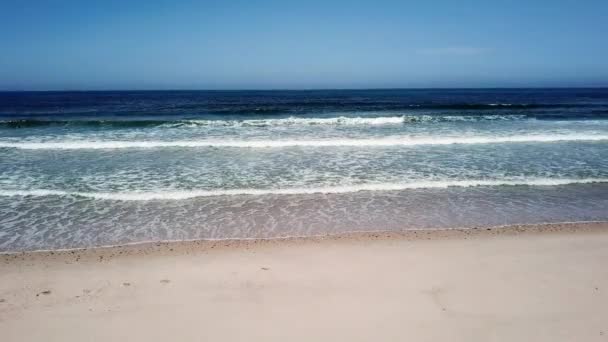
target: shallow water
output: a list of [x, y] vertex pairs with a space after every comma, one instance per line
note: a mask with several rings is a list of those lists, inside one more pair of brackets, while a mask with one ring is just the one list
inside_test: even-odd
[[326, 234], [362, 230], [393, 230], [608, 219], [608, 89], [521, 89], [517, 90], [430, 90], [251, 92], [161, 92], [0, 93], [0, 251], [80, 247], [166, 239], [276, 237]]

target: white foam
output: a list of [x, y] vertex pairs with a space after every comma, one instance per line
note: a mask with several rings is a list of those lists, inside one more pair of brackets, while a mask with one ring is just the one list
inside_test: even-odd
[[276, 119], [261, 119], [239, 120], [190, 120], [169, 124], [170, 127], [197, 126], [222, 126], [249, 127], [280, 126], [303, 125], [379, 125], [402, 124], [406, 121], [405, 116], [375, 117], [354, 117], [338, 116], [340, 117], [322, 118], [312, 118], [292, 117]]
[[337, 186], [306, 188], [262, 189], [236, 189], [202, 190], [162, 191], [155, 191], [145, 192], [141, 191], [121, 192], [73, 192], [57, 190], [46, 190], [42, 189], [32, 190], [0, 190], [0, 196], [8, 197], [19, 196], [32, 196], [36, 197], [47, 196], [74, 196], [91, 198], [103, 200], [134, 201], [163, 200], [180, 200], [201, 197], [247, 195], [287, 195], [310, 194], [331, 194], [350, 193], [362, 191], [394, 191], [412, 189], [493, 186], [552, 186], [572, 184], [608, 183], [608, 178], [566, 179], [535, 178], [531, 179], [480, 180], [419, 181], [400, 183], [377, 183]]
[[85, 149], [162, 148], [180, 147], [187, 148], [208, 147], [257, 148], [313, 147], [378, 147], [432, 145], [474, 144], [521, 143], [544, 143], [568, 141], [608, 141], [608, 134], [554, 134], [552, 135], [525, 135], [503, 136], [437, 137], [398, 136], [382, 138], [366, 139], [334, 139], [300, 140], [296, 139], [284, 140], [199, 140], [165, 141], [83, 141], [79, 140], [39, 142], [0, 142], [0, 148], [11, 148], [37, 150], [47, 150], [60, 149], [64, 150]]
[[260, 127], [272, 126], [323, 125], [367, 126], [386, 125], [395, 125], [407, 123], [426, 122], [455, 122], [464, 121], [468, 122], [483, 121], [519, 120], [527, 118], [525, 115], [421, 115], [399, 115], [397, 116], [369, 117], [356, 117], [342, 116], [323, 118], [292, 117], [272, 119], [223, 120], [188, 120], [165, 124], [164, 127], [174, 128], [179, 127]]

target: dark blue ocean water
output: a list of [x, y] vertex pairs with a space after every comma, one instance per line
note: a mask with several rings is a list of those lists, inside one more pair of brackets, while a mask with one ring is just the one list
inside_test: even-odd
[[206, 91], [88, 92], [0, 92], [0, 251], [80, 247], [162, 240], [274, 237], [336, 233], [348, 231], [440, 228], [525, 223], [608, 220], [608, 89], [522, 89], [492, 90], [456, 89], [448, 90]]

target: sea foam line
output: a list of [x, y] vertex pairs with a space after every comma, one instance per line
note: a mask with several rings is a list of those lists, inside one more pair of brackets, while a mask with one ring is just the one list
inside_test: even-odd
[[235, 127], [233, 128], [248, 127], [312, 126], [364, 126], [397, 125], [410, 123], [455, 122], [501, 121], [530, 119], [525, 115], [516, 114], [496, 115], [432, 115], [424, 114], [418, 115], [405, 114], [401, 115], [381, 116], [349, 116], [343, 115], [331, 117], [298, 117], [294, 116], [278, 118], [242, 119], [197, 119], [175, 120], [156, 120], [150, 119], [132, 120], [124, 119], [116, 120], [110, 119], [90, 120], [82, 119], [66, 120], [22, 119], [0, 120], [0, 128], [21, 128], [55, 126], [80, 126], [129, 128], [146, 127], [177, 128]]
[[221, 120], [186, 120], [169, 123], [162, 125], [165, 127], [204, 127], [208, 126], [231, 127], [264, 127], [269, 126], [328, 125], [339, 125], [350, 126], [367, 125], [371, 126], [380, 125], [393, 125], [409, 123], [428, 122], [462, 122], [519, 120], [528, 118], [524, 115], [399, 115], [395, 116], [365, 117], [360, 116], [356, 117], [342, 116], [321, 118], [309, 117], [292, 117], [272, 119]]
[[38, 142], [0, 142], [0, 148], [11, 148], [35, 150], [43, 150], [106, 149], [143, 148], [160, 148], [181, 147], [185, 148], [208, 147], [257, 148], [311, 147], [378, 147], [401, 146], [436, 145], [469, 144], [525, 143], [532, 143], [537, 142], [542, 143], [576, 141], [608, 141], [608, 135], [555, 134], [557, 135], [526, 135], [495, 137], [486, 136], [468, 137], [418, 137], [406, 136], [369, 139], [332, 139], [310, 140], [236, 140], [230, 141], [210, 140], [192, 141], [188, 140], [178, 141], [60, 141]]
[[402, 124], [410, 120], [404, 116], [376, 117], [354, 117], [338, 116], [340, 117], [318, 118], [313, 118], [291, 117], [276, 119], [258, 119], [236, 120], [186, 120], [174, 123], [167, 124], [164, 126], [175, 127], [189, 127], [210, 126], [249, 127], [281, 126], [304, 125], [344, 125], [348, 126], [355, 125], [379, 125]]
[[566, 179], [537, 178], [537, 179], [487, 180], [421, 181], [402, 183], [377, 183], [337, 186], [306, 188], [260, 189], [231, 189], [209, 190], [160, 191], [102, 192], [76, 192], [40, 189], [36, 190], [0, 190], [0, 196], [6, 197], [23, 196], [41, 197], [46, 196], [72, 196], [106, 200], [129, 201], [170, 200], [181, 200], [202, 197], [231, 196], [242, 195], [290, 195], [313, 194], [333, 194], [350, 193], [364, 191], [394, 191], [412, 189], [446, 188], [455, 187], [504, 186], [553, 186], [573, 184], [608, 183], [608, 178]]

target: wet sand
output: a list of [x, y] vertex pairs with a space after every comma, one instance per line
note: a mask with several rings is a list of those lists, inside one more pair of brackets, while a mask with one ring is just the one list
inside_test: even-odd
[[200, 241], [176, 243], [154, 243], [130, 246], [54, 252], [13, 253], [0, 256], [0, 334], [2, 341], [201, 341], [395, 341], [608, 341], [608, 223], [513, 226], [506, 228], [390, 233], [361, 233], [327, 237], [237, 241]]

